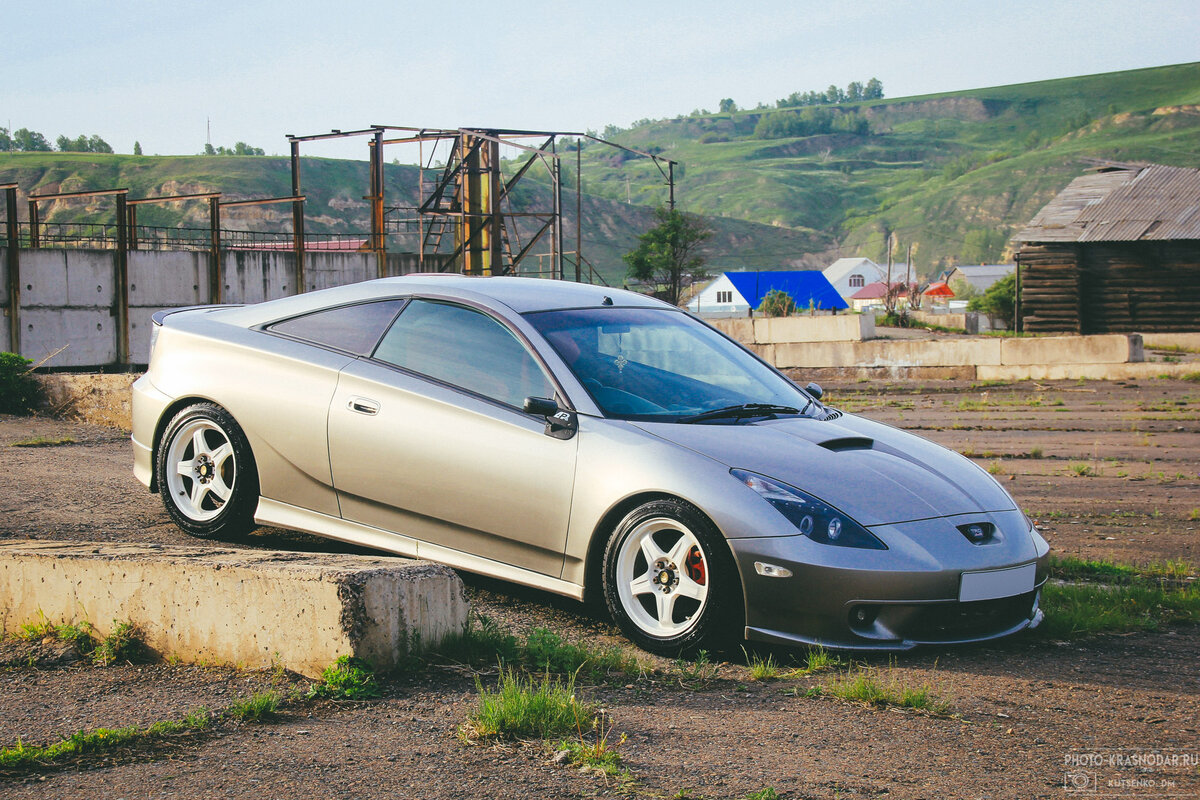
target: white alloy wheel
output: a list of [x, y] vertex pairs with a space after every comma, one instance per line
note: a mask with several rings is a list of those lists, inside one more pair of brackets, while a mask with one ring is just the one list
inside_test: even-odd
[[190, 419], [172, 434], [166, 455], [166, 487], [175, 506], [181, 514], [197, 522], [206, 522], [220, 514], [236, 488], [237, 470], [233, 446], [227, 433], [213, 421], [202, 417]]
[[656, 515], [637, 524], [622, 541], [616, 558], [614, 578], [621, 605], [631, 622], [647, 635], [659, 638], [677, 637], [686, 632], [701, 619], [709, 598], [709, 566], [699, 540], [691, 530], [677, 519]]

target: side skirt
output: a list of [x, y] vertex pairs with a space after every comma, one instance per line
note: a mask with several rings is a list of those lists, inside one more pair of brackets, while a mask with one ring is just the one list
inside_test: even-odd
[[426, 542], [266, 498], [261, 496], [254, 517], [256, 523], [295, 530], [327, 538], [377, 549], [412, 558], [419, 558], [442, 563], [455, 568], [566, 596], [579, 601], [583, 600], [584, 588], [580, 585], [528, 570]]

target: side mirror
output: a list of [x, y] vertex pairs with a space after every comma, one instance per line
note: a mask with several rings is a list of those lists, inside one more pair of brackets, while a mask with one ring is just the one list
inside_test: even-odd
[[546, 421], [545, 434], [555, 438], [566, 439], [572, 438], [577, 429], [577, 420], [574, 412], [568, 409], [561, 409], [553, 399], [534, 397], [526, 397], [523, 403], [523, 411], [528, 414], [544, 417]]
[[823, 390], [821, 386], [814, 382], [810, 382], [805, 388], [807, 392], [811, 394], [815, 399], [820, 400], [823, 396]]
[[551, 417], [560, 410], [555, 400], [530, 396], [525, 398], [523, 405], [523, 411], [528, 414], [546, 417]]

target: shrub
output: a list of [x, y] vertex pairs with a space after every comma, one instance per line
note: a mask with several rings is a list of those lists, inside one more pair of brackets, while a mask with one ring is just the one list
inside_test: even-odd
[[792, 297], [782, 290], [774, 289], [766, 293], [758, 309], [759, 312], [769, 317], [784, 317], [796, 312], [797, 307]]
[[0, 413], [21, 414], [30, 412], [36, 407], [40, 396], [40, 388], [30, 368], [32, 362], [19, 355], [4, 351], [0, 356]]

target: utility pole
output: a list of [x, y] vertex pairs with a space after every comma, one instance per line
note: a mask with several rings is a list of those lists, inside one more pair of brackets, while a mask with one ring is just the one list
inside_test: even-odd
[[908, 304], [910, 308], [916, 308], [914, 301], [913, 293], [911, 289], [912, 255], [913, 247], [911, 242], [907, 247], [906, 262], [906, 267], [905, 290], [908, 296]]
[[894, 239], [894, 233], [889, 231], [886, 239], [887, 257], [887, 275], [885, 287], [885, 309], [887, 314], [890, 315], [894, 313], [895, 297], [892, 292], [892, 278]]

